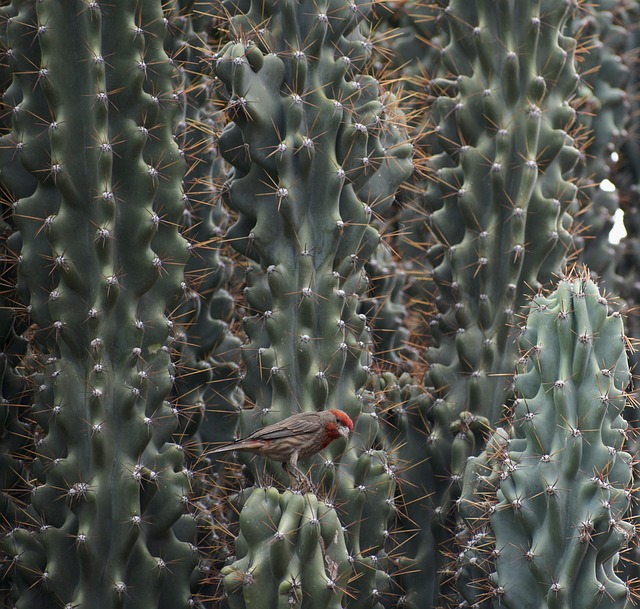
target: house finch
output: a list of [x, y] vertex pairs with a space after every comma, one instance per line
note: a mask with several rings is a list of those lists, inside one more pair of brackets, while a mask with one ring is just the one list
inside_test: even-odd
[[353, 427], [353, 422], [347, 414], [334, 408], [319, 412], [308, 412], [295, 414], [277, 423], [258, 429], [246, 437], [212, 449], [209, 453], [218, 453], [230, 451], [247, 451], [281, 462], [286, 470], [288, 465], [295, 469], [298, 459], [304, 459], [317, 453], [326, 447], [333, 441], [340, 437], [347, 437]]

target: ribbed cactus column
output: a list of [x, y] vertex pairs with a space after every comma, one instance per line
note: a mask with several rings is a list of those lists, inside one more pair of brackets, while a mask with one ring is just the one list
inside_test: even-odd
[[[28, 342], [23, 335], [28, 326], [28, 317], [25, 307], [18, 304], [17, 266], [21, 240], [20, 232], [16, 229], [12, 214], [12, 202], [34, 193], [38, 180], [22, 168], [16, 154], [16, 143], [10, 132], [12, 116], [5, 113], [0, 119], [0, 171], [20, 176], [13, 188], [5, 189], [0, 216], [0, 508], [5, 526], [12, 527], [21, 521], [21, 505], [28, 500], [28, 474], [25, 464], [33, 450], [33, 438], [28, 425], [21, 416], [31, 402], [34, 388], [41, 383], [31, 368], [28, 355]], [[3, 56], [7, 49], [5, 44], [9, 17], [18, 16], [18, 9], [15, 5], [0, 9], [0, 52]], [[12, 97], [7, 90], [13, 81], [11, 71], [6, 60], [0, 63], [0, 87], [5, 103]], [[8, 580], [8, 564], [1, 566], [3, 580]], [[0, 590], [0, 605], [5, 598]]]
[[[433, 503], [436, 540], [448, 536], [440, 528], [459, 490], [467, 457], [482, 448], [483, 436], [473, 431], [479, 417], [494, 425], [503, 417], [503, 405], [511, 399], [510, 381], [517, 357], [513, 329], [528, 293], [560, 272], [572, 247], [568, 210], [574, 202], [576, 189], [571, 172], [580, 154], [569, 132], [576, 113], [568, 102], [578, 82], [574, 64], [575, 40], [562, 34], [571, 3], [546, 0], [464, 2], [452, 0], [441, 17], [449, 32], [449, 42], [443, 50], [437, 76], [430, 82], [433, 155], [428, 164], [432, 174], [422, 201], [432, 245], [428, 251], [437, 290], [437, 314], [429, 325], [432, 344], [425, 354], [430, 364], [424, 383], [434, 397], [428, 418], [433, 424], [426, 444], [437, 485], [429, 500]], [[441, 572], [441, 561], [431, 562], [428, 536], [419, 551], [419, 564], [432, 564], [432, 572]], [[416, 579], [419, 586], [427, 579]]]
[[[573, 201], [576, 190], [569, 173], [579, 154], [568, 132], [575, 113], [566, 101], [578, 82], [572, 58], [576, 41], [561, 35], [567, 9], [564, 3], [534, 1], [522, 3], [502, 2], [452, 3], [445, 14], [451, 30], [450, 42], [443, 52], [443, 63], [449, 75], [433, 81], [433, 122], [438, 146], [442, 149], [431, 161], [435, 179], [423, 199], [436, 244], [429, 251], [439, 289], [438, 306], [441, 313], [431, 325], [438, 345], [427, 353], [432, 365], [427, 379], [442, 398], [435, 406], [437, 428], [432, 439], [436, 444], [441, 440], [440, 419], [442, 415], [442, 439], [449, 434], [444, 428], [465, 409], [479, 410], [493, 422], [500, 418], [506, 380], [495, 377], [512, 369], [515, 353], [509, 347], [509, 330], [526, 291], [551, 278], [551, 273], [561, 268], [570, 247], [565, 210]], [[467, 378], [464, 383], [451, 383], [453, 377]], [[499, 49], [487, 43], [489, 39], [500, 41]]]
[[467, 583], [465, 596], [470, 604], [479, 598], [492, 599], [494, 607], [630, 607], [629, 587], [615, 574], [621, 552], [633, 535], [634, 526], [628, 517], [632, 482], [632, 458], [625, 450], [627, 424], [622, 415], [626, 402], [625, 390], [630, 380], [622, 318], [610, 309], [586, 271], [577, 276], [562, 280], [553, 294], [535, 296], [520, 341], [522, 356], [515, 383], [517, 398], [508, 431], [499, 428], [485, 453], [473, 460], [466, 474], [462, 512], [473, 535], [462, 555], [462, 570], [484, 568], [486, 576]]
[[190, 13], [192, 2], [184, 1], [171, 7], [165, 5], [169, 34], [165, 39], [165, 48], [183, 79], [184, 101], [176, 128], [176, 139], [186, 166], [183, 187], [185, 194], [185, 207], [181, 224], [183, 235], [189, 240], [190, 258], [185, 268], [184, 297], [173, 316], [176, 322], [176, 369], [175, 398], [184, 413], [185, 430], [193, 442], [192, 431], [196, 429], [204, 442], [232, 439], [243, 400], [239, 387], [240, 339], [229, 329], [234, 313], [234, 299], [229, 292], [235, 264], [223, 254], [223, 233], [229, 222], [229, 215], [222, 203], [221, 188], [224, 178], [224, 164], [215, 144], [215, 135], [221, 127], [223, 116], [213, 103], [215, 85], [209, 73], [210, 52], [204, 42], [208, 33], [197, 29], [206, 27], [206, 20], [200, 12]]
[[[44, 378], [32, 412], [38, 439], [28, 523], [6, 536], [3, 547], [13, 554], [13, 603], [18, 608], [49, 607], [188, 607], [195, 557], [189, 542], [189, 472], [183, 470], [183, 447], [172, 440], [177, 418], [166, 398], [173, 382], [170, 372], [170, 321], [166, 315], [179, 294], [188, 247], [177, 229], [183, 209], [183, 162], [172, 136], [177, 106], [178, 75], [163, 49], [166, 24], [160, 0], [94, 2], [46, 0], [13, 2], [18, 14], [8, 20], [6, 45], [14, 80], [5, 98], [12, 100], [14, 151], [23, 168], [38, 180], [34, 193], [15, 202], [14, 217], [22, 236], [20, 275], [29, 292], [32, 320]], [[12, 169], [1, 176], [8, 192], [16, 192], [21, 173]], [[180, 520], [181, 538], [171, 528]]]
[[229, 204], [238, 214], [238, 220], [227, 236], [238, 250], [259, 265], [249, 268], [248, 287], [245, 294], [250, 315], [244, 322], [249, 341], [244, 349], [247, 371], [243, 386], [248, 396], [264, 410], [254, 424], [271, 422], [299, 410], [321, 409], [328, 405], [341, 406], [353, 415], [359, 410], [355, 394], [367, 378], [366, 319], [356, 313], [358, 296], [366, 288], [361, 268], [378, 244], [379, 236], [370, 223], [376, 208], [388, 205], [398, 185], [410, 170], [410, 147], [394, 123], [392, 97], [379, 98], [379, 82], [354, 71], [364, 60], [363, 45], [356, 36], [348, 40], [367, 8], [339, 1], [316, 4], [285, 2], [264, 7], [271, 12], [272, 53], [267, 54], [253, 43], [234, 42], [226, 46], [217, 62], [216, 73], [227, 86], [229, 112], [233, 121], [220, 136], [220, 151], [234, 167], [229, 194]]
[[[381, 239], [372, 222], [390, 205], [397, 187], [411, 172], [411, 151], [393, 95], [383, 92], [375, 78], [361, 74], [368, 55], [368, 42], [358, 30], [371, 8], [370, 3], [341, 0], [285, 2], [249, 2], [231, 19], [230, 28], [238, 38], [226, 45], [218, 57], [214, 71], [226, 86], [229, 123], [218, 140], [221, 154], [234, 167], [228, 184], [228, 204], [238, 217], [226, 236], [247, 261], [246, 304], [243, 389], [256, 407], [242, 413], [241, 428], [247, 430], [282, 419], [293, 412], [342, 408], [357, 422], [351, 442], [335, 442], [316, 463], [312, 478], [334, 496], [338, 514], [346, 528], [346, 540], [355, 571], [350, 606], [379, 606], [389, 586], [390, 561], [386, 557], [395, 490], [392, 457], [388, 454], [373, 402], [364, 390], [372, 371], [368, 319], [358, 311], [359, 300], [369, 286], [362, 269]], [[289, 483], [277, 464], [266, 463], [267, 472]], [[264, 480], [260, 461], [250, 463], [258, 480]]]

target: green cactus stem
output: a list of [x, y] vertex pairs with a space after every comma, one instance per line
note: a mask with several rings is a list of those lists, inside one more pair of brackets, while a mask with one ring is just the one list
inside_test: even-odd
[[553, 294], [534, 296], [520, 342], [522, 356], [515, 379], [516, 400], [507, 431], [498, 428], [485, 453], [473, 460], [467, 472], [461, 510], [470, 533], [460, 559], [462, 578], [476, 574], [460, 588], [472, 593], [465, 598], [471, 604], [481, 597], [492, 600], [494, 607], [631, 607], [630, 587], [617, 576], [619, 557], [633, 535], [634, 527], [628, 516], [632, 482], [632, 457], [624, 448], [628, 425], [621, 415], [627, 402], [625, 390], [630, 381], [626, 340], [621, 315], [611, 310], [586, 271], [562, 280]]
[[231, 609], [247, 609], [251, 607], [340, 609], [343, 605], [351, 569], [343, 531], [335, 510], [312, 494], [279, 493], [275, 488], [248, 490], [240, 516], [240, 529], [236, 544], [236, 560], [222, 569], [224, 589]]
[[[430, 365], [424, 379], [425, 388], [434, 396], [428, 412], [429, 434], [426, 445], [437, 485], [429, 499], [433, 514], [440, 514], [423, 544], [418, 534], [414, 541], [430, 570], [449, 580], [445, 567], [453, 550], [445, 541], [451, 534], [442, 527], [460, 490], [467, 458], [483, 448], [485, 421], [494, 426], [502, 417], [512, 395], [509, 383], [517, 357], [513, 328], [531, 290], [550, 281], [563, 268], [572, 249], [570, 208], [575, 205], [576, 188], [571, 173], [580, 155], [570, 131], [576, 113], [568, 102], [578, 83], [574, 59], [576, 41], [563, 33], [571, 4], [552, 0], [467, 2], [451, 0], [440, 18], [448, 32], [448, 43], [442, 50], [438, 70], [430, 82], [431, 175], [420, 202], [426, 216], [423, 242], [432, 242], [427, 253], [437, 291], [435, 299], [437, 311], [430, 324], [430, 345], [424, 354]], [[421, 575], [415, 578], [415, 586], [423, 586], [429, 579]], [[475, 433], [469, 421], [482, 420]], [[429, 592], [413, 592], [420, 599]], [[439, 539], [437, 550], [429, 539]]]
[[[13, 558], [11, 599], [14, 607], [68, 607], [125, 608], [188, 607], [191, 599], [190, 577], [197, 561], [190, 543], [195, 525], [189, 525], [190, 472], [184, 468], [184, 448], [173, 435], [179, 428], [176, 412], [167, 400], [172, 385], [170, 320], [166, 315], [176, 304], [189, 250], [178, 229], [184, 206], [182, 185], [184, 166], [172, 133], [180, 102], [180, 77], [163, 48], [166, 21], [161, 1], [117, 2], [58, 1], [34, 2], [24, 0], [3, 9], [6, 26], [5, 49], [13, 79], [3, 98], [12, 110], [11, 137], [20, 168], [8, 165], [2, 175], [3, 191], [15, 195], [13, 215], [22, 240], [18, 278], [27, 293], [42, 384], [29, 414], [38, 438], [31, 476], [31, 502], [21, 527], [8, 532], [2, 547]], [[32, 193], [20, 193], [20, 180], [26, 171], [35, 187]]]
[[[411, 173], [411, 147], [395, 97], [364, 72], [370, 48], [359, 27], [371, 10], [370, 3], [333, 0], [295, 2], [290, 0], [274, 3], [250, 2], [231, 10], [230, 30], [236, 37], [219, 52], [214, 71], [226, 87], [226, 110], [231, 121], [219, 137], [220, 152], [233, 167], [228, 183], [227, 204], [238, 217], [226, 236], [247, 262], [246, 300], [243, 390], [255, 407], [242, 413], [240, 429], [243, 434], [297, 412], [337, 407], [347, 412], [357, 424], [349, 442], [337, 441], [312, 462], [311, 479], [331, 496], [343, 521], [355, 573], [350, 607], [379, 607], [389, 589], [388, 531], [394, 514], [395, 476], [370, 391], [374, 387], [369, 320], [358, 307], [369, 286], [363, 268], [379, 246], [380, 236], [374, 222], [391, 206], [398, 186]], [[262, 470], [288, 484], [278, 465], [256, 461], [244, 462], [258, 481], [266, 479]]]
[[581, 82], [578, 94], [578, 122], [581, 135], [584, 140], [580, 187], [583, 209], [579, 219], [583, 228], [579, 231], [582, 248], [580, 259], [598, 278], [599, 286], [610, 291], [616, 291], [621, 279], [615, 275], [615, 267], [618, 257], [615, 245], [609, 242], [609, 234], [612, 228], [614, 215], [619, 206], [619, 192], [611, 181], [616, 179], [613, 168], [622, 143], [629, 135], [627, 130], [630, 124], [630, 97], [627, 91], [630, 58], [625, 56], [632, 30], [628, 26], [633, 18], [627, 3], [616, 0], [606, 0], [593, 3], [569, 24], [584, 50], [579, 67]]

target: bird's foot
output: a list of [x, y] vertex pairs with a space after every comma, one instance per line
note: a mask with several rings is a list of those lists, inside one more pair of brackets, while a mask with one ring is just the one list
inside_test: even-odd
[[316, 493], [316, 488], [312, 481], [300, 470], [296, 466], [292, 466], [293, 471], [290, 470], [287, 463], [283, 463], [283, 468], [289, 476], [290, 482], [290, 489], [295, 492], [305, 493], [309, 492]]
[[315, 486], [311, 480], [307, 476], [303, 475], [295, 478], [295, 483], [291, 487], [292, 490], [302, 493], [306, 493], [310, 492], [316, 495], [316, 490]]

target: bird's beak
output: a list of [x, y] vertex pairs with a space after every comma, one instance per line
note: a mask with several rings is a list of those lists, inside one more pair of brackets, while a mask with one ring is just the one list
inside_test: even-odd
[[346, 438], [349, 436], [350, 431], [348, 427], [343, 425], [339, 425], [337, 428], [338, 433], [342, 436]]

